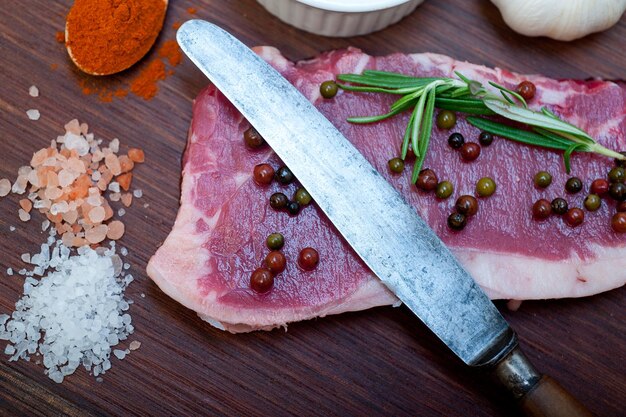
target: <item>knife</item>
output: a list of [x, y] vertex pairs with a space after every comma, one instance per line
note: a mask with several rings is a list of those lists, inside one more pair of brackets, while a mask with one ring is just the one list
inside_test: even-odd
[[183, 51], [258, 131], [306, 189], [329, 219], [376, 276], [405, 304], [466, 364], [491, 371], [497, 381], [509, 391], [527, 416], [567, 417], [592, 416], [589, 411], [550, 377], [538, 373], [519, 348], [516, 335], [486, 295], [438, 237], [402, 197], [325, 117], [294, 87], [273, 68], [237, 39], [216, 25], [200, 20], [190, 20], [182, 25], [177, 34], [177, 40]]

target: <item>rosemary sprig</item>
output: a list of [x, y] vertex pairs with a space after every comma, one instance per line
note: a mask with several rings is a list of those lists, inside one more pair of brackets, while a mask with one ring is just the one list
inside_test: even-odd
[[[570, 157], [573, 152], [592, 152], [609, 157], [626, 160], [626, 157], [597, 143], [590, 135], [581, 129], [561, 119], [545, 107], [538, 111], [528, 109], [526, 102], [518, 93], [494, 82], [488, 82], [493, 89], [489, 90], [479, 82], [468, 78], [457, 72], [458, 79], [450, 78], [417, 77], [382, 71], [367, 70], [360, 74], [339, 74], [338, 80], [343, 81], [339, 85], [342, 89], [357, 92], [372, 92], [401, 95], [390, 107], [389, 112], [381, 115], [353, 117], [347, 119], [353, 123], [372, 123], [386, 119], [408, 110], [412, 110], [403, 139], [401, 149], [401, 159], [406, 159], [410, 145], [416, 158], [411, 179], [415, 183], [423, 164], [429, 144], [432, 130], [434, 107], [472, 115], [467, 118], [469, 123], [480, 129], [507, 139], [534, 146], [563, 151], [564, 164], [567, 172], [570, 173]], [[520, 129], [498, 121], [475, 116], [498, 116], [508, 121], [524, 124], [528, 129]]]

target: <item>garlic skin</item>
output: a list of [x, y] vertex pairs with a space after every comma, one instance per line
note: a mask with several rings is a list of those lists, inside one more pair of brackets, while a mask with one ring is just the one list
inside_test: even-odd
[[605, 30], [617, 23], [626, 9], [626, 0], [491, 0], [499, 9], [507, 25], [517, 32], [527, 36], [544, 36], [563, 41], [569, 41], [580, 38], [588, 34]]

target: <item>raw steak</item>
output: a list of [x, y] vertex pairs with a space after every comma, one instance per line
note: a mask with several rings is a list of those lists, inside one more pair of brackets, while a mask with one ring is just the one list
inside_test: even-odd
[[[456, 187], [453, 197], [443, 201], [417, 190], [409, 182], [410, 168], [401, 175], [390, 175], [386, 162], [397, 155], [408, 114], [373, 125], [352, 125], [344, 121], [348, 116], [382, 114], [392, 99], [378, 94], [358, 94], [341, 92], [332, 100], [321, 99], [318, 85], [340, 73], [359, 73], [364, 69], [388, 70], [423, 76], [452, 76], [454, 70], [480, 81], [493, 80], [512, 88], [526, 78], [537, 85], [537, 95], [531, 102], [532, 107], [548, 106], [551, 110], [584, 129], [604, 145], [614, 149], [626, 149], [626, 86], [604, 81], [559, 81], [537, 76], [524, 76], [458, 61], [436, 54], [394, 55], [374, 58], [354, 49], [326, 53], [313, 60], [292, 64], [275, 49], [266, 46], [256, 51], [281, 72], [319, 108], [418, 211], [463, 263], [491, 298], [519, 300], [586, 296], [621, 286], [626, 280], [626, 235], [615, 234], [608, 225], [616, 204], [604, 199], [598, 212], [587, 212], [584, 224], [576, 228], [569, 227], [557, 216], [541, 222], [531, 219], [531, 205], [539, 198], [565, 197], [572, 206], [581, 206], [591, 180], [605, 176], [614, 161], [588, 154], [576, 154], [572, 159], [573, 174], [583, 179], [586, 192], [567, 196], [563, 190], [566, 179], [561, 154], [514, 143], [498, 138], [473, 163], [462, 163], [457, 152], [447, 146], [448, 132], [435, 128], [425, 166], [435, 169], [440, 180], [449, 179]], [[278, 168], [281, 162], [268, 146], [255, 152], [244, 147], [241, 134], [250, 126], [215, 88], [208, 86], [196, 98], [183, 167], [181, 206], [172, 232], [148, 264], [148, 273], [163, 291], [217, 327], [234, 332], [273, 328], [294, 321], [397, 303], [396, 299], [364, 266], [315, 204], [304, 208], [296, 218], [269, 208], [268, 197], [277, 190], [291, 196], [297, 185], [259, 187], [251, 178], [254, 166], [265, 161]], [[260, 296], [249, 288], [250, 273], [261, 265], [268, 251], [264, 240], [272, 231], [284, 234], [288, 269], [277, 277], [272, 291]], [[479, 210], [462, 232], [451, 232], [445, 223], [458, 195], [472, 194], [477, 180], [485, 175], [496, 179], [499, 188], [492, 197], [480, 200]], [[312, 273], [300, 270], [295, 263], [301, 247], [317, 247], [322, 262]], [[553, 184], [546, 190], [535, 189], [532, 178], [538, 170], [549, 170], [553, 176]], [[460, 118], [455, 129], [474, 142], [479, 132]]]

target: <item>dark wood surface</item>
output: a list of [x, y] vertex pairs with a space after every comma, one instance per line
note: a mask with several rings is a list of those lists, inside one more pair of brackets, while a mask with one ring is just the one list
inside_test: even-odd
[[[148, 162], [136, 170], [136, 185], [143, 189], [148, 209], [136, 204], [126, 214], [127, 232], [122, 243], [130, 249], [129, 260], [136, 279], [126, 293], [135, 303], [130, 310], [136, 330], [132, 337], [143, 344], [124, 361], [116, 361], [101, 384], [81, 369], [59, 386], [46, 377], [40, 364], [10, 361], [0, 352], [0, 415], [166, 415], [433, 416], [514, 416], [518, 414], [502, 392], [475, 371], [465, 368], [406, 308], [382, 308], [293, 324], [288, 330], [237, 335], [220, 332], [163, 294], [145, 275], [145, 265], [173, 224], [178, 206], [180, 162], [191, 114], [191, 100], [207, 82], [188, 60], [176, 69], [176, 73], [160, 84], [159, 94], [150, 102], [132, 96], [106, 104], [82, 93], [78, 82], [85, 77], [70, 64], [63, 46], [55, 41], [55, 32], [62, 29], [70, 1], [3, 0], [0, 18], [0, 177], [13, 178], [19, 166], [28, 163], [31, 154], [62, 132], [62, 125], [74, 117], [89, 123], [96, 135], [109, 140], [117, 136], [124, 145], [144, 147]], [[431, 51], [490, 66], [498, 66], [524, 73], [541, 73], [554, 77], [626, 79], [625, 18], [613, 29], [570, 43], [521, 37], [507, 28], [491, 3], [485, 0], [427, 0], [414, 14], [387, 30], [367, 36], [344, 39], [321, 38], [292, 28], [272, 17], [254, 1], [171, 1], [160, 43], [175, 36], [172, 24], [192, 17], [186, 8], [196, 6], [197, 16], [219, 23], [250, 45], [273, 44], [292, 60], [312, 57], [321, 51], [354, 45], [371, 54]], [[544, 371], [554, 377], [599, 416], [625, 416], [626, 374], [624, 310], [626, 291], [620, 289], [585, 299], [525, 302], [518, 312], [508, 312], [502, 302], [497, 304], [519, 334], [527, 355]], [[17, 217], [17, 197], [0, 198], [0, 313], [9, 313], [22, 292], [22, 277], [6, 276], [6, 268], [21, 269], [20, 253], [34, 252], [45, 236], [38, 231], [40, 220], [21, 225]], [[136, 68], [101, 82], [114, 83], [134, 76]], [[24, 111], [30, 108], [41, 110], [41, 120], [29, 122]], [[41, 97], [34, 99], [27, 94], [32, 83], [40, 87]]]

